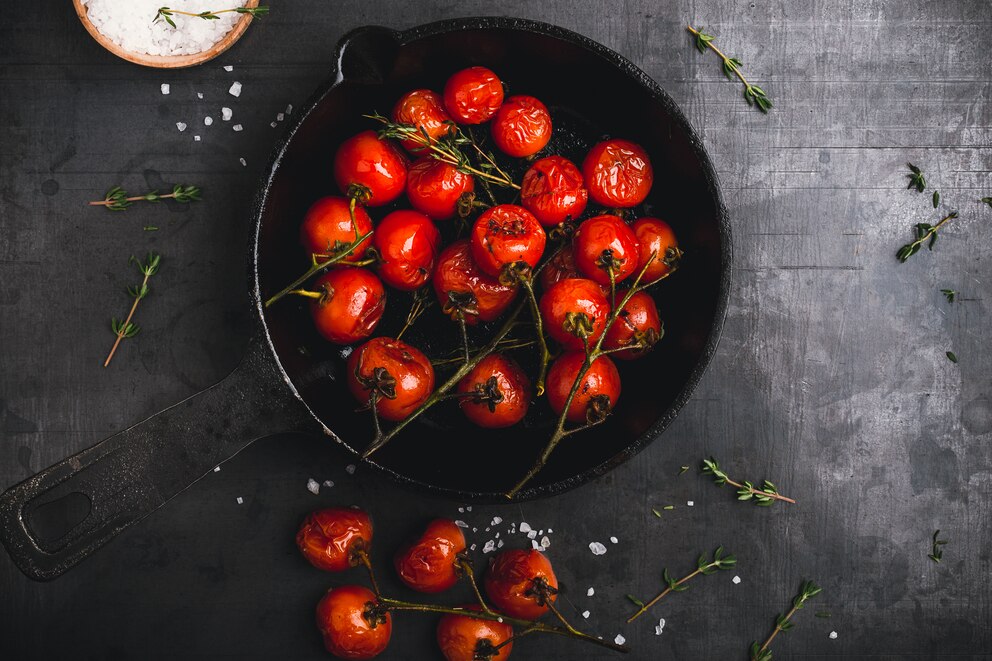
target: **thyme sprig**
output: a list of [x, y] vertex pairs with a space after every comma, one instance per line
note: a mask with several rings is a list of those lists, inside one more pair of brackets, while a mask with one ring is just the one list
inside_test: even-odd
[[201, 189], [195, 186], [178, 184], [173, 187], [172, 193], [160, 194], [156, 189], [142, 195], [128, 196], [127, 192], [118, 186], [111, 188], [105, 195], [104, 199], [89, 202], [89, 206], [103, 206], [112, 211], [124, 211], [135, 202], [139, 201], [156, 202], [166, 199], [173, 199], [177, 202], [186, 203], [200, 200]]
[[777, 491], [777, 487], [768, 480], [764, 480], [761, 489], [756, 489], [750, 481], [744, 481], [743, 483], [732, 480], [719, 466], [716, 460], [711, 457], [702, 461], [701, 471], [703, 474], [712, 475], [716, 484], [720, 486], [727, 484], [737, 487], [737, 498], [741, 501], [750, 501], [757, 505], [766, 507], [773, 505], [776, 500], [795, 504], [795, 500], [781, 495]]
[[953, 303], [958, 293], [960, 293], [955, 290], [949, 289], [940, 289], [941, 292], [945, 297], [949, 303]]
[[237, 7], [214, 11], [205, 11], [197, 13], [178, 10], [164, 6], [159, 8], [153, 20], [153, 23], [163, 19], [174, 28], [178, 27], [171, 17], [175, 15], [189, 16], [206, 20], [217, 20], [220, 18], [219, 14], [234, 12], [241, 14], [248, 14], [254, 17], [261, 17], [267, 15], [270, 9], [268, 6], [250, 7]]
[[702, 28], [698, 29], [688, 26], [688, 30], [694, 37], [694, 44], [700, 53], [705, 53], [707, 48], [711, 50], [721, 58], [723, 72], [727, 78], [732, 79], [735, 75], [744, 86], [744, 97], [748, 104], [756, 107], [763, 113], [767, 113], [772, 108], [773, 104], [763, 89], [756, 85], [750, 84], [741, 71], [742, 63], [739, 59], [727, 56], [718, 48], [713, 43], [715, 36], [705, 33]]
[[[659, 601], [671, 592], [681, 592], [688, 589], [685, 583], [698, 575], [710, 575], [717, 571], [730, 569], [736, 565], [736, 558], [731, 554], [724, 555], [724, 548], [720, 545], [714, 552], [711, 561], [704, 555], [700, 555], [697, 560], [697, 568], [689, 574], [678, 580], [672, 579], [666, 567], [663, 571], [663, 579], [667, 587], [647, 603], [641, 603], [639, 610], [627, 619], [627, 623], [631, 623], [646, 612]], [[636, 603], [635, 599], [628, 595], [630, 599]]]
[[911, 172], [906, 175], [909, 179], [907, 189], [911, 189], [915, 188], [919, 193], [923, 193], [926, 188], [926, 182], [925, 177], [920, 168], [911, 163], [906, 163]]
[[980, 202], [986, 204], [990, 207], [992, 207], [992, 197], [984, 197], [979, 199]]
[[937, 240], [939, 230], [948, 221], [958, 217], [958, 213], [953, 211], [939, 221], [935, 226], [927, 223], [919, 223], [914, 226], [916, 234], [916, 239], [912, 242], [902, 246], [897, 252], [897, 258], [900, 263], [904, 263], [911, 257], [920, 251], [924, 243], [927, 243], [927, 248], [932, 251], [932, 249]]
[[104, 367], [108, 366], [122, 340], [136, 336], [141, 328], [132, 322], [138, 303], [149, 294], [148, 281], [158, 270], [161, 259], [159, 253], [149, 252], [144, 263], [140, 261], [132, 255], [128, 263], [135, 263], [144, 277], [140, 285], [126, 288], [133, 300], [130, 310], [124, 320], [112, 318], [111, 327], [116, 337], [115, 341], [104, 363]]
[[947, 545], [947, 540], [939, 540], [940, 530], [936, 530], [932, 537], [932, 548], [931, 553], [927, 556], [936, 563], [940, 563], [942, 559], [942, 546]]
[[799, 594], [794, 597], [791, 609], [784, 615], [777, 615], [775, 627], [763, 644], [759, 645], [756, 641], [752, 642], [749, 653], [750, 661], [772, 661], [772, 654], [769, 648], [776, 636], [781, 632], [790, 630], [795, 625], [790, 621], [796, 612], [804, 607], [807, 601], [820, 593], [823, 590], [812, 581], [806, 580], [802, 583]]

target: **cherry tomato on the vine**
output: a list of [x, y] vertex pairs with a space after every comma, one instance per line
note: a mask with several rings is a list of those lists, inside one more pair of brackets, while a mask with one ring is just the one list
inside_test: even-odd
[[407, 182], [407, 197], [414, 208], [435, 220], [447, 220], [457, 213], [459, 199], [463, 194], [474, 191], [474, 177], [459, 170], [453, 166], [425, 155], [410, 167]]
[[609, 207], [632, 207], [644, 201], [650, 191], [653, 181], [653, 170], [648, 156], [643, 148], [632, 142], [619, 139], [613, 139], [598, 143], [590, 151], [583, 162], [582, 173], [591, 198], [600, 204]]
[[371, 272], [366, 269], [351, 267], [334, 269], [317, 279], [314, 288], [322, 296], [311, 301], [311, 313], [317, 330], [325, 339], [338, 344], [350, 344], [370, 336], [382, 317], [386, 303], [386, 294], [381, 281]]
[[380, 260], [376, 267], [380, 276], [386, 284], [404, 291], [412, 291], [422, 286], [431, 276], [440, 249], [441, 237], [436, 227], [428, 217], [421, 213], [408, 210], [398, 210], [387, 215], [378, 225], [373, 236], [373, 245], [378, 253]]
[[585, 331], [590, 345], [594, 344], [604, 332], [606, 321], [610, 313], [610, 301], [601, 286], [591, 280], [582, 278], [569, 278], [558, 282], [549, 287], [540, 299], [539, 306], [545, 330], [551, 338], [557, 341], [566, 349], [580, 349], [584, 347], [580, 331]]
[[468, 325], [474, 325], [480, 321], [487, 322], [496, 319], [506, 310], [516, 297], [519, 286], [501, 284], [498, 279], [482, 271], [471, 256], [471, 250], [468, 239], [454, 241], [444, 249], [438, 258], [433, 279], [433, 286], [439, 302], [443, 310], [454, 317], [460, 311]]
[[429, 397], [434, 388], [434, 372], [430, 361], [421, 351], [402, 341], [387, 337], [374, 337], [351, 353], [347, 365], [349, 390], [362, 405], [369, 404], [371, 396], [376, 395], [376, 411], [381, 418], [392, 421], [399, 421], [406, 417]]
[[[509, 640], [513, 634], [512, 626], [504, 622], [478, 619], [463, 615], [446, 614], [439, 621], [436, 634], [439, 647], [446, 661], [476, 661], [480, 658], [485, 658], [489, 661], [507, 661], [514, 643], [508, 642], [497, 650], [492, 655], [483, 657], [480, 652], [484, 654]], [[479, 611], [480, 607], [476, 604], [463, 607], [469, 610]]]
[[465, 551], [466, 547], [465, 537], [460, 528], [450, 519], [436, 519], [431, 521], [421, 535], [399, 549], [394, 557], [394, 567], [402, 582], [412, 589], [424, 593], [437, 593], [448, 589], [455, 585], [459, 578], [458, 555]]
[[330, 589], [319, 602], [316, 611], [316, 623], [323, 637], [325, 648], [334, 656], [344, 659], [372, 659], [386, 649], [391, 636], [391, 614], [380, 604], [372, 591], [362, 586], [346, 585]]
[[296, 543], [302, 554], [313, 566], [326, 571], [338, 572], [343, 571], [357, 564], [354, 552], [358, 550], [369, 550], [373, 535], [373, 525], [368, 513], [356, 508], [327, 508], [309, 513], [301, 524], [296, 536]]
[[528, 410], [531, 397], [531, 387], [530, 380], [516, 362], [499, 353], [492, 353], [481, 360], [457, 385], [457, 392], [466, 396], [459, 399], [459, 406], [468, 419], [481, 427], [490, 428], [505, 428], [515, 424], [524, 418]]
[[527, 619], [537, 619], [549, 610], [546, 601], [555, 602], [558, 583], [550, 562], [544, 554], [536, 550], [524, 550], [514, 549], [501, 552], [492, 560], [484, 582], [486, 593], [497, 610], [512, 617]]
[[588, 192], [585, 187], [582, 175], [578, 168], [570, 161], [561, 156], [553, 155], [541, 159], [534, 163], [524, 175], [521, 185], [521, 204], [535, 215], [542, 225], [550, 228], [568, 220], [576, 220], [584, 211], [588, 201]]
[[[358, 229], [358, 236], [363, 236], [373, 228], [372, 221], [365, 209], [359, 206], [355, 210], [355, 219], [353, 224], [349, 209], [349, 200], [343, 197], [328, 196], [319, 199], [308, 209], [301, 224], [300, 239], [308, 257], [313, 254], [324, 255], [332, 255], [356, 240], [355, 225]], [[342, 261], [357, 261], [363, 258], [364, 251], [372, 243], [369, 236]]]
[[653, 255], [654, 257], [644, 274], [642, 282], [649, 283], [654, 281], [670, 272], [674, 263], [678, 258], [678, 244], [673, 230], [665, 221], [655, 218], [641, 218], [634, 223], [632, 228], [640, 243], [640, 254], [638, 266], [638, 271], [646, 266]]
[[367, 206], [375, 207], [390, 203], [404, 192], [406, 182], [408, 162], [402, 152], [388, 140], [380, 139], [374, 131], [368, 129], [344, 141], [335, 153], [333, 170], [336, 183], [341, 192], [347, 195], [352, 185], [363, 186], [368, 192], [368, 198], [361, 201]]
[[479, 124], [492, 118], [503, 103], [504, 93], [502, 83], [495, 73], [484, 67], [476, 66], [461, 70], [452, 75], [446, 83], [443, 95], [445, 108], [450, 116], [457, 122], [463, 124]]
[[[436, 140], [446, 135], [451, 129], [451, 118], [445, 109], [442, 97], [434, 91], [426, 89], [418, 89], [407, 93], [398, 100], [392, 111], [392, 119], [394, 123], [412, 125], [427, 133], [431, 140]], [[412, 139], [400, 141], [406, 149], [414, 153], [421, 153], [424, 148], [423, 142]]]
[[[568, 408], [566, 419], [571, 422], [584, 422], [589, 419], [596, 420], [610, 412], [615, 405], [620, 395], [621, 387], [620, 377], [615, 365], [608, 356], [598, 356], [584, 376]], [[558, 415], [565, 409], [565, 403], [585, 359], [585, 353], [581, 351], [571, 351], [563, 354], [551, 365], [547, 377], [547, 394], [549, 405]]]
[[527, 157], [537, 153], [547, 145], [552, 135], [552, 122], [551, 117], [545, 105], [534, 96], [518, 95], [507, 98], [493, 118], [491, 128], [493, 140], [497, 147], [506, 154], [513, 157]]
[[615, 282], [619, 283], [636, 272], [640, 256], [640, 246], [634, 231], [616, 215], [602, 215], [582, 221], [573, 238], [573, 246], [577, 268], [587, 277], [603, 285], [610, 285], [609, 269], [612, 268]]
[[482, 213], [475, 222], [471, 235], [471, 249], [474, 260], [482, 270], [493, 276], [499, 276], [505, 265], [522, 261], [532, 268], [537, 265], [543, 254], [546, 242], [546, 235], [544, 229], [534, 216], [524, 208], [513, 204], [503, 204], [491, 208]]
[[[615, 349], [630, 346], [628, 350], [612, 353], [611, 357], [627, 360], [643, 357], [661, 337], [662, 327], [655, 301], [647, 292], [641, 291], [633, 294], [607, 333], [603, 343], [604, 349]], [[625, 294], [618, 291], [617, 296], [618, 305]]]

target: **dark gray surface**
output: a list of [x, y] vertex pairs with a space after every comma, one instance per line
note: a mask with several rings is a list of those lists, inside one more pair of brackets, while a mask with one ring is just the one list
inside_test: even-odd
[[[326, 75], [335, 42], [349, 28], [373, 22], [401, 28], [438, 18], [496, 12], [554, 22], [601, 41], [640, 65], [675, 97], [702, 135], [720, 172], [735, 228], [736, 281], [723, 343], [694, 397], [662, 440], [605, 479], [553, 500], [457, 513], [459, 504], [418, 497], [362, 470], [347, 475], [348, 456], [321, 439], [284, 436], [261, 441], [56, 583], [32, 584], [0, 553], [0, 651], [8, 658], [322, 658], [311, 620], [313, 605], [327, 586], [350, 578], [321, 575], [300, 561], [291, 540], [297, 521], [310, 507], [357, 502], [375, 514], [380, 559], [427, 516], [452, 515], [484, 528], [493, 515], [554, 530], [550, 555], [566, 588], [565, 612], [592, 611], [585, 627], [610, 638], [622, 631], [640, 659], [745, 658], [749, 641], [763, 637], [805, 576], [821, 582], [825, 592], [774, 645], [777, 658], [991, 658], [990, 541], [992, 534], [992, 361], [987, 348], [990, 210], [975, 201], [992, 193], [992, 9], [985, 1], [825, 3], [506, 3], [293, 2], [278, 8], [220, 60], [189, 71], [168, 73], [131, 67], [104, 52], [85, 34], [68, 4], [7, 3], [0, 27], [0, 489], [218, 380], [236, 364], [247, 340], [244, 256], [249, 202], [277, 130], [268, 125], [287, 103], [298, 105]], [[719, 542], [739, 555], [739, 571], [702, 578], [655, 609], [668, 622], [658, 638], [650, 621], [620, 626], [630, 608], [624, 593], [653, 593], [664, 565], [679, 574]], [[99, 366], [111, 343], [108, 318], [125, 307], [126, 257], [150, 249], [166, 258], [139, 316], [143, 334], [126, 343], [108, 371]], [[904, 190], [904, 161], [922, 166], [949, 206], [961, 210], [934, 250], [899, 266], [892, 256], [915, 222], [935, 220], [927, 198]], [[801, 504], [767, 511], [741, 504], [691, 472], [677, 478], [678, 467], [712, 453], [742, 478], [770, 478]], [[713, 57], [696, 54], [682, 30], [688, 20], [708, 26], [778, 104], [768, 118], [748, 109]], [[204, 186], [208, 200], [191, 207], [148, 207], [114, 215], [82, 206], [114, 183], [134, 190], [182, 181]], [[388, 659], [434, 658], [430, 617], [397, 619]], [[578, 642], [534, 638], [517, 645], [512, 658], [615, 658]], [[929, 535], [939, 527], [950, 541], [940, 566], [928, 561]], [[336, 482], [315, 498], [304, 487], [309, 477]], [[234, 108], [242, 133], [219, 121], [222, 104]], [[948, 306], [938, 289], [960, 289], [961, 300]], [[649, 508], [671, 503], [678, 508], [657, 520]], [[235, 78], [245, 85], [240, 100], [225, 92]], [[591, 556], [590, 541], [606, 542], [607, 555]], [[950, 348], [962, 359], [956, 366], [943, 356]]]

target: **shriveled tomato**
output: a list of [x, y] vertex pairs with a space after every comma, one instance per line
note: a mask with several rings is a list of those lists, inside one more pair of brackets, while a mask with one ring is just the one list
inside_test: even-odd
[[[639, 358], [646, 354], [662, 336], [662, 327], [655, 301], [647, 292], [641, 291], [633, 294], [616, 319], [604, 338], [603, 347], [607, 349], [617, 349], [630, 346], [629, 350], [613, 352], [610, 357], [626, 360]], [[617, 296], [618, 305], [626, 294], [618, 291]]]
[[407, 180], [407, 197], [414, 208], [435, 220], [443, 220], [451, 218], [457, 211], [459, 199], [463, 194], [474, 191], [474, 177], [461, 171], [449, 164], [425, 156], [416, 161], [410, 168]]
[[566, 245], [552, 256], [542, 268], [539, 275], [539, 280], [542, 290], [546, 291], [553, 285], [561, 280], [572, 278], [584, 278], [575, 265], [574, 253], [571, 245]]
[[458, 71], [449, 78], [444, 89], [444, 105], [449, 115], [457, 122], [463, 124], [479, 124], [492, 118], [503, 103], [504, 93], [502, 83], [495, 73], [485, 67], [475, 66]]
[[473, 227], [471, 237], [471, 249], [474, 260], [483, 271], [493, 276], [499, 276], [504, 266], [522, 261], [532, 268], [536, 266], [542, 257], [546, 242], [546, 235], [541, 225], [531, 213], [522, 207], [511, 204], [504, 204], [489, 208], [479, 216]]
[[418, 349], [402, 341], [386, 337], [375, 337], [351, 353], [347, 362], [349, 390], [361, 404], [368, 404], [374, 392], [376, 396], [376, 409], [379, 416], [386, 420], [397, 421], [406, 417], [429, 397], [434, 388], [434, 371], [429, 359]]
[[670, 226], [663, 220], [651, 217], [638, 219], [634, 224], [632, 228], [639, 241], [640, 249], [637, 272], [644, 268], [654, 254], [654, 258], [644, 274], [642, 281], [646, 283], [652, 282], [669, 273], [676, 264], [681, 255], [674, 232]]
[[347, 194], [352, 186], [363, 186], [368, 195], [361, 200], [364, 205], [373, 207], [388, 204], [400, 196], [405, 191], [408, 163], [406, 157], [395, 145], [384, 139], [380, 139], [374, 131], [366, 130], [348, 139], [341, 144], [334, 157], [334, 178], [341, 192]]
[[316, 623], [323, 637], [325, 648], [334, 656], [344, 659], [371, 659], [385, 650], [391, 637], [391, 615], [377, 599], [372, 591], [362, 586], [346, 585], [330, 589], [318, 604], [316, 611]]
[[[477, 619], [464, 615], [446, 614], [439, 621], [436, 634], [439, 647], [446, 661], [478, 661], [483, 658], [489, 661], [507, 661], [514, 643], [508, 642], [498, 650], [494, 649], [513, 637], [513, 628], [508, 624], [496, 621]], [[480, 607], [476, 604], [464, 606], [467, 610], [479, 611]]]
[[521, 185], [521, 204], [526, 208], [546, 227], [555, 226], [567, 220], [577, 220], [584, 211], [588, 201], [588, 192], [585, 187], [581, 172], [571, 161], [560, 156], [552, 155], [541, 159], [534, 163], [524, 175]]
[[442, 251], [438, 259], [433, 278], [433, 286], [442, 309], [448, 314], [455, 317], [460, 313], [468, 324], [473, 325], [481, 321], [485, 322], [495, 320], [506, 310], [516, 297], [518, 290], [518, 285], [502, 285], [497, 278], [489, 275], [481, 270], [472, 258], [469, 239], [454, 241]]
[[505, 428], [515, 424], [524, 418], [528, 410], [531, 397], [531, 382], [518, 364], [511, 359], [499, 353], [492, 353], [481, 360], [458, 384], [457, 392], [466, 396], [459, 399], [461, 409], [468, 419], [481, 427], [490, 428]]
[[301, 524], [296, 536], [296, 543], [302, 554], [313, 566], [326, 571], [339, 572], [357, 565], [356, 550], [370, 550], [373, 534], [372, 520], [366, 512], [356, 508], [327, 508], [309, 513]]
[[333, 270], [316, 279], [314, 289], [322, 296], [311, 301], [311, 313], [317, 330], [325, 339], [338, 344], [350, 344], [370, 336], [379, 322], [385, 309], [386, 295], [382, 282], [372, 273], [364, 268], [346, 267]]
[[643, 148], [629, 140], [611, 139], [596, 144], [590, 151], [583, 162], [582, 173], [591, 198], [599, 204], [610, 207], [632, 207], [644, 201], [649, 193], [653, 182], [653, 170], [647, 154]]
[[404, 291], [411, 291], [419, 288], [430, 278], [440, 249], [441, 237], [436, 227], [428, 217], [421, 213], [408, 210], [398, 210], [387, 215], [378, 225], [373, 236], [373, 244], [379, 255], [380, 261], [377, 265], [377, 271], [386, 284]]
[[[568, 408], [566, 419], [571, 422], [581, 422], [600, 419], [611, 411], [620, 396], [621, 386], [620, 376], [615, 365], [608, 356], [599, 356], [592, 364], [584, 376]], [[585, 353], [581, 351], [571, 351], [563, 354], [552, 363], [547, 376], [547, 394], [549, 405], [559, 415], [565, 408], [565, 403], [585, 359]]]
[[[359, 236], [364, 236], [373, 228], [372, 221], [365, 209], [359, 206], [355, 210], [354, 224], [349, 209], [349, 200], [343, 197], [328, 196], [318, 199], [306, 212], [301, 228], [301, 242], [308, 257], [313, 254], [326, 255], [333, 255], [355, 241], [356, 237], [355, 227], [357, 226]], [[371, 245], [371, 236], [362, 242], [344, 261], [357, 261], [363, 258], [364, 251]]]
[[582, 222], [572, 239], [577, 269], [587, 277], [603, 285], [610, 285], [609, 269], [612, 269], [615, 282], [619, 283], [636, 272], [640, 256], [640, 245], [634, 232], [625, 222], [615, 215], [601, 215]]
[[[451, 118], [445, 110], [442, 97], [434, 91], [427, 89], [418, 89], [407, 93], [398, 100], [392, 111], [392, 120], [396, 123], [414, 126], [428, 135], [431, 140], [436, 140], [446, 135], [451, 129]], [[401, 141], [402, 145], [408, 150], [414, 153], [422, 152], [424, 145], [421, 141], [410, 139]]]
[[486, 593], [497, 610], [512, 617], [527, 619], [537, 619], [548, 611], [547, 603], [556, 601], [558, 583], [551, 564], [544, 554], [536, 550], [525, 550], [514, 549], [501, 552], [492, 560], [484, 582]]
[[540, 300], [539, 306], [545, 330], [551, 338], [560, 343], [565, 349], [582, 349], [584, 345], [580, 335], [585, 334], [592, 346], [604, 332], [606, 321], [610, 313], [610, 302], [600, 285], [590, 280], [581, 278], [571, 278], [557, 282], [547, 289]]
[[460, 528], [450, 519], [436, 519], [431, 521], [420, 536], [400, 548], [394, 556], [394, 567], [402, 582], [412, 589], [423, 593], [436, 593], [444, 591], [455, 585], [459, 577], [458, 556], [466, 550], [466, 540]]
[[512, 157], [527, 157], [537, 153], [546, 146], [552, 136], [552, 122], [550, 114], [544, 104], [534, 96], [518, 95], [507, 98], [493, 118], [491, 126], [493, 141], [500, 150]]

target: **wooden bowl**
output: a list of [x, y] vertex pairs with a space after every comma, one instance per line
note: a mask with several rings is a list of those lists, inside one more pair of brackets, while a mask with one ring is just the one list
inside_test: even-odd
[[[108, 51], [125, 60], [144, 66], [156, 68], [183, 68], [198, 65], [214, 58], [227, 50], [243, 35], [253, 18], [251, 14], [243, 14], [226, 35], [207, 50], [192, 54], [168, 56], [150, 55], [128, 51], [101, 33], [90, 20], [87, 14], [87, 9], [80, 0], [73, 0], [77, 15], [85, 28], [94, 39]], [[245, 7], [253, 8], [258, 6], [259, 0], [248, 0], [244, 3]]]

